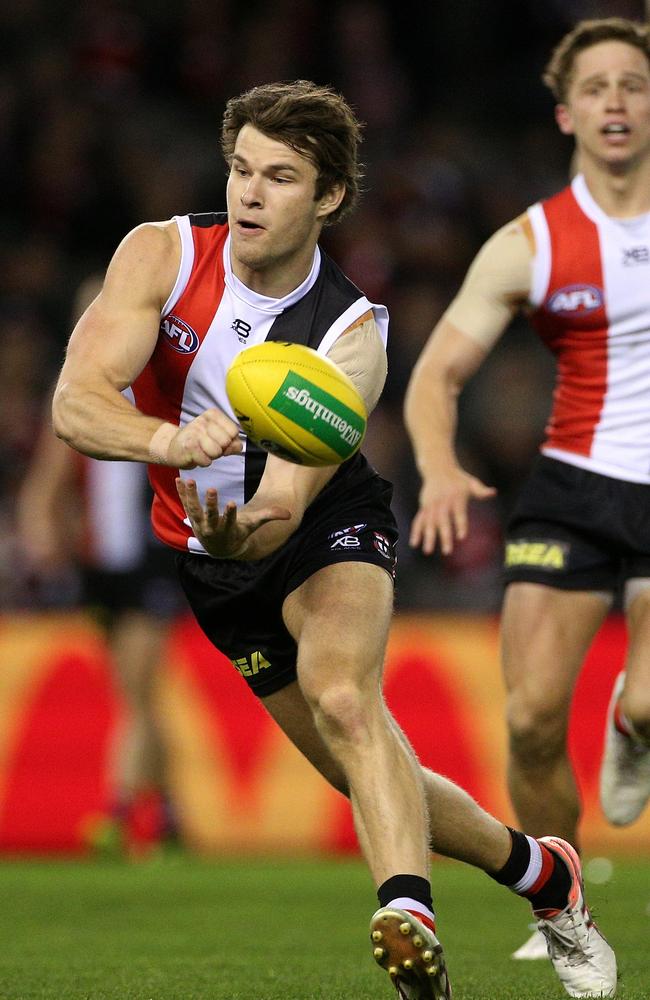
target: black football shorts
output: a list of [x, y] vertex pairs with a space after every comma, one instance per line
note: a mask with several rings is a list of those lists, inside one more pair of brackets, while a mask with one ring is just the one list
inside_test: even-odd
[[562, 589], [615, 591], [632, 577], [650, 577], [650, 486], [609, 477], [542, 455], [537, 459], [529, 478], [524, 486], [508, 526], [505, 545], [504, 572], [506, 584], [517, 581], [536, 582]]
[[395, 578], [397, 527], [390, 506], [392, 485], [376, 475], [359, 487], [349, 489], [335, 504], [314, 502], [308, 509], [299, 528], [280, 550], [261, 560], [247, 562], [220, 560], [194, 553], [177, 553], [177, 564], [181, 583], [197, 621], [214, 646], [228, 657], [256, 695], [263, 697], [281, 689], [296, 679], [296, 644], [283, 623], [282, 607], [286, 597], [322, 567], [339, 563], [362, 562], [379, 565]]

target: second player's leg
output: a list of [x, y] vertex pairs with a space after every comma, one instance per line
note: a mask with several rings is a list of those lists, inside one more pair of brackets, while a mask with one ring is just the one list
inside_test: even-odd
[[592, 640], [607, 613], [609, 605], [603, 594], [559, 589], [536, 584], [518, 582], [507, 587], [502, 616], [502, 660], [507, 693], [509, 742], [508, 780], [510, 794], [522, 828], [528, 834], [539, 837], [551, 832], [575, 845], [580, 811], [580, 802], [567, 747], [569, 711], [575, 683]]

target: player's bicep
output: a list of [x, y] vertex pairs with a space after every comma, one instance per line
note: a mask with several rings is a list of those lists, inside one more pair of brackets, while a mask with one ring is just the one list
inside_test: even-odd
[[63, 379], [104, 380], [113, 387], [120, 390], [131, 384], [143, 368], [154, 350], [159, 330], [160, 310], [175, 282], [178, 254], [176, 228], [147, 225], [134, 230], [120, 245], [110, 264], [100, 293], [87, 308], [76, 325], [69, 342], [62, 374]]
[[507, 225], [494, 234], [481, 249], [470, 267], [464, 282], [458, 294], [444, 314], [444, 319], [455, 328], [474, 340], [486, 350], [490, 349], [501, 335], [517, 311], [528, 299], [531, 284], [533, 252], [530, 230], [524, 217]]
[[387, 355], [380, 332], [370, 310], [339, 337], [328, 352], [328, 357], [337, 364], [352, 381], [363, 400], [368, 414], [373, 410], [382, 392], [387, 376]]
[[421, 354], [414, 369], [411, 385], [416, 384], [430, 385], [433, 381], [446, 383], [452, 390], [459, 391], [463, 386], [479, 368], [487, 353], [487, 348], [473, 337], [468, 335], [451, 323], [445, 315], [438, 323]]

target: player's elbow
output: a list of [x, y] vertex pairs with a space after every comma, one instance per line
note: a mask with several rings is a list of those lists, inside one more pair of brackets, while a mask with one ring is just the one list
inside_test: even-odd
[[75, 447], [79, 432], [74, 416], [75, 409], [74, 400], [74, 393], [70, 383], [59, 383], [54, 393], [52, 401], [52, 425], [55, 435], [73, 447]]

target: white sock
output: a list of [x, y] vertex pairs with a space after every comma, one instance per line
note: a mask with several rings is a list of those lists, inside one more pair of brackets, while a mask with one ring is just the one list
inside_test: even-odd
[[435, 923], [435, 917], [434, 912], [420, 902], [409, 897], [400, 897], [392, 900], [388, 905], [390, 907], [422, 914]]

